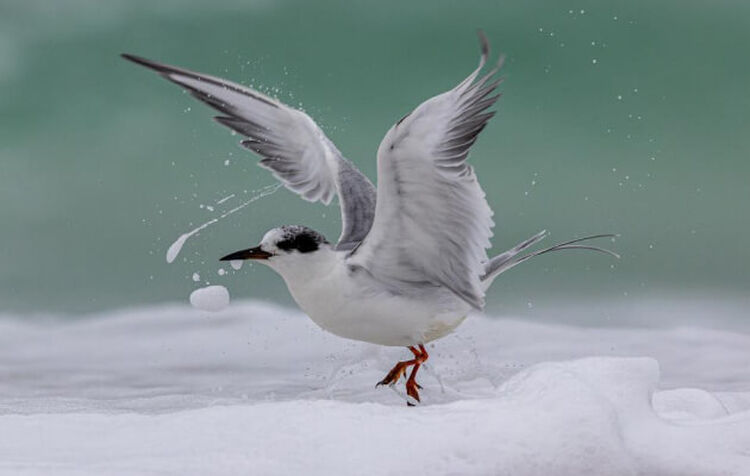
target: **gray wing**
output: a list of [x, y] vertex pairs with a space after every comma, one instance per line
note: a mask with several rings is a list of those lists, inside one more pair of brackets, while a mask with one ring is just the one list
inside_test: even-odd
[[492, 94], [500, 81], [491, 80], [500, 65], [481, 78], [477, 78], [486, 61], [489, 46], [481, 33], [482, 53], [479, 67], [455, 88], [426, 101], [390, 129], [378, 149], [378, 193], [374, 222], [370, 232], [350, 259], [352, 263], [368, 270], [375, 278], [387, 283], [428, 283], [444, 286], [473, 307], [479, 309], [484, 306], [484, 288], [481, 282], [493, 228], [492, 213], [472, 168], [466, 162], [468, 152], [494, 112], [485, 112], [500, 96]]
[[223, 114], [214, 118], [220, 123], [247, 137], [240, 143], [246, 148], [262, 156], [259, 165], [267, 169], [290, 190], [311, 202], [320, 201], [327, 205], [336, 193], [339, 198], [342, 221], [342, 231], [337, 248], [342, 249], [352, 249], [365, 237], [371, 226], [374, 216], [376, 193], [375, 187], [354, 165], [343, 156], [312, 119], [302, 111], [289, 107], [274, 99], [252, 89], [218, 78], [159, 63], [132, 55], [124, 54], [124, 58], [159, 72], [162, 76], [186, 89], [195, 97]]

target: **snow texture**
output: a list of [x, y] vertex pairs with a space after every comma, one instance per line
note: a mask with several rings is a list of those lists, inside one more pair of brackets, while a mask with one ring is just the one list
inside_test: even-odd
[[421, 375], [423, 405], [409, 409], [397, 393], [373, 385], [408, 351], [343, 340], [324, 333], [299, 312], [255, 302], [246, 302], [212, 315], [181, 306], [129, 310], [78, 319], [0, 317], [0, 474], [113, 475], [138, 474], [386, 475], [395, 474], [479, 475], [750, 475], [750, 335], [695, 328], [651, 329], [578, 328], [472, 315], [456, 334], [431, 344], [429, 365]]

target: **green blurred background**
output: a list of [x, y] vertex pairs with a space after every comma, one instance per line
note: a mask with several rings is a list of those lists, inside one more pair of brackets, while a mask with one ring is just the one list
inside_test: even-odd
[[218, 256], [256, 243], [267, 229], [285, 223], [307, 224], [334, 239], [338, 236], [338, 208], [306, 203], [284, 189], [215, 224], [188, 241], [176, 263], [166, 264], [165, 250], [181, 234], [241, 203], [252, 191], [275, 181], [228, 131], [211, 121], [212, 112], [156, 75], [118, 58], [126, 51], [254, 86], [308, 111], [344, 153], [374, 180], [376, 147], [392, 123], [427, 98], [453, 86], [475, 66], [478, 55], [476, 28], [484, 28], [495, 52], [508, 54], [500, 109], [470, 156], [496, 215], [495, 253], [544, 228], [553, 232], [549, 243], [589, 233], [612, 232], [622, 234], [612, 246], [624, 256], [618, 263], [600, 255], [572, 252], [538, 258], [498, 279], [489, 295], [489, 308], [499, 312], [532, 313], [537, 304], [586, 303], [606, 318], [612, 303], [628, 306], [660, 298], [746, 302], [750, 284], [748, 155], [750, 151], [750, 3], [741, 1], [638, 0], [634, 1], [339, 1], [57, 1], [1, 0], [0, 11], [0, 313], [76, 313], [162, 302], [185, 302], [190, 291], [206, 283], [226, 285], [233, 296], [292, 303], [282, 280], [265, 267], [249, 266], [219, 276]]

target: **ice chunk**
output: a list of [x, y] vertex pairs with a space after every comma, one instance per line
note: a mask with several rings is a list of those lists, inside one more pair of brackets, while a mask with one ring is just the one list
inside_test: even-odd
[[197, 289], [192, 292], [189, 299], [192, 306], [198, 309], [206, 311], [219, 311], [224, 309], [229, 305], [230, 299], [228, 291], [224, 286], [216, 285], [209, 286]]

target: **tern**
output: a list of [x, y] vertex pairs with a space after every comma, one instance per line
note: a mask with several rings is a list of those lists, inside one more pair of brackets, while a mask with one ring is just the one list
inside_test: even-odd
[[220, 260], [258, 260], [281, 275], [298, 306], [321, 328], [341, 337], [382, 345], [408, 347], [414, 358], [398, 362], [377, 385], [394, 385], [411, 370], [405, 383], [408, 404], [420, 401], [417, 371], [429, 357], [424, 345], [452, 333], [472, 310], [483, 310], [486, 292], [497, 276], [532, 257], [554, 251], [576, 249], [592, 250], [619, 257], [610, 250], [588, 244], [589, 240], [615, 236], [608, 233], [588, 236], [523, 254], [547, 235], [544, 230], [491, 259], [487, 254], [494, 224], [490, 208], [472, 167], [466, 163], [470, 149], [495, 112], [489, 110], [501, 96], [495, 92], [502, 79], [496, 77], [504, 59], [481, 77], [489, 54], [489, 43], [480, 30], [481, 55], [478, 67], [452, 89], [429, 99], [391, 126], [377, 150], [377, 187], [341, 153], [309, 115], [246, 86], [128, 54], [122, 57], [155, 71], [222, 114], [214, 119], [245, 137], [240, 144], [261, 157], [258, 165], [269, 170], [284, 186], [310, 202], [330, 203], [337, 195], [341, 213], [342, 231], [335, 244], [308, 227], [291, 224], [267, 231], [258, 245], [229, 254]]

